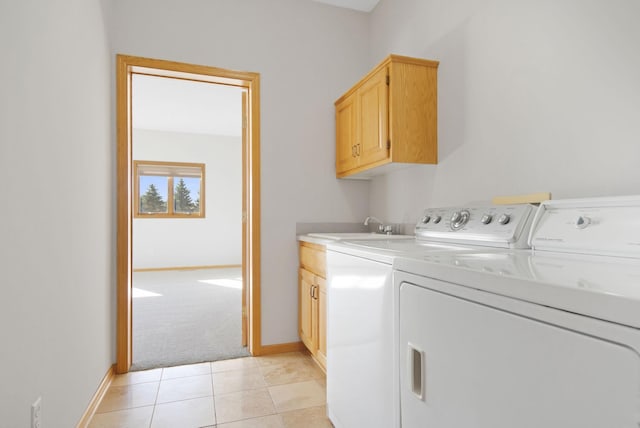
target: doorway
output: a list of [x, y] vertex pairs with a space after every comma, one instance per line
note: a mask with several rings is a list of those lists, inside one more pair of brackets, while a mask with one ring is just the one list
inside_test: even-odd
[[[260, 343], [259, 228], [259, 75], [255, 73], [234, 71], [211, 67], [121, 55], [117, 55], [117, 174], [118, 178], [117, 241], [117, 346], [116, 369], [118, 373], [126, 373], [132, 366], [132, 327], [133, 217], [137, 207], [134, 202], [137, 193], [136, 182], [133, 178], [139, 166], [132, 160], [132, 83], [134, 76], [143, 75], [230, 86], [242, 89], [242, 233], [241, 265], [242, 301], [242, 341], [252, 355], [259, 351]], [[189, 169], [181, 166], [180, 171]]]

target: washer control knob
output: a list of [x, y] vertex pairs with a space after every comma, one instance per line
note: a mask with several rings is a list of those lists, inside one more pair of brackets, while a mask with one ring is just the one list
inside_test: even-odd
[[575, 224], [576, 228], [580, 229], [584, 229], [585, 228], [591, 223], [591, 219], [589, 217], [583, 216], [579, 216]]
[[451, 230], [456, 231], [463, 228], [469, 220], [470, 216], [470, 212], [466, 210], [457, 211], [452, 214], [450, 221], [450, 226]]
[[490, 224], [493, 218], [491, 214], [484, 214], [481, 218], [481, 223], [486, 224], [484, 225]]
[[504, 225], [508, 224], [511, 219], [509, 214], [502, 214], [498, 219], [498, 223], [502, 225]]
[[436, 215], [433, 219], [433, 221], [431, 221], [435, 224], [438, 224], [441, 220], [442, 219], [440, 215]]
[[424, 215], [426, 216], [422, 217], [421, 222], [424, 224], [429, 223], [429, 222], [431, 219], [432, 218], [428, 215]]

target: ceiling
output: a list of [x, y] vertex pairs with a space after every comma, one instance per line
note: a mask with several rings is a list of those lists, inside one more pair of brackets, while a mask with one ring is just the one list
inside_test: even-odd
[[242, 113], [241, 88], [224, 85], [153, 76], [134, 74], [132, 85], [132, 123], [134, 129], [144, 129], [214, 135], [241, 136]]
[[346, 8], [357, 10], [365, 12], [371, 12], [375, 7], [378, 4], [379, 0], [312, 0], [314, 1], [331, 5]]

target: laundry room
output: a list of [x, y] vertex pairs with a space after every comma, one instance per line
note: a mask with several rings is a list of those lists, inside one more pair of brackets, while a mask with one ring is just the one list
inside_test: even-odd
[[[623, 308], [618, 315], [600, 311], [610, 300], [584, 299], [585, 305], [573, 306], [569, 294], [560, 292], [562, 314], [539, 308], [550, 302], [534, 295], [526, 305], [470, 292], [483, 269], [536, 276], [519, 284], [559, 282], [560, 270], [580, 289], [603, 290], [599, 273], [570, 277], [589, 264], [571, 260], [581, 254], [593, 258], [594, 266], [625, 266], [626, 277], [616, 283], [620, 294], [633, 278], [636, 241], [602, 240], [601, 230], [622, 234], [615, 226], [637, 217], [632, 195], [640, 194], [640, 3], [634, 0], [30, 0], [0, 5], [0, 38], [7, 59], [2, 71], [0, 170], [6, 190], [1, 206], [3, 298], [0, 302], [0, 329], [5, 351], [0, 354], [0, 427], [28, 426], [34, 419], [44, 427], [88, 426], [94, 414], [106, 421], [118, 412], [142, 412], [147, 427], [168, 402], [99, 409], [102, 398], [149, 387], [161, 388], [162, 376], [140, 387], [120, 384], [130, 370], [131, 159], [127, 158], [126, 72], [149, 73], [149, 64], [163, 68], [163, 76], [214, 81], [248, 90], [242, 229], [247, 232], [242, 259], [243, 284], [246, 284], [247, 350], [265, 405], [261, 412], [214, 419], [222, 413], [210, 361], [207, 413], [200, 426], [240, 424], [240, 420], [276, 420], [275, 426], [295, 426], [292, 421], [311, 412], [339, 428], [340, 413], [331, 416], [333, 392], [351, 393], [332, 382], [332, 297], [353, 296], [354, 289], [381, 292], [367, 302], [422, 302], [426, 263], [439, 283], [429, 290], [428, 306], [466, 308], [459, 300], [501, 309], [487, 316], [503, 327], [509, 311], [565, 329], [547, 336], [558, 344], [568, 329], [579, 329], [575, 350], [600, 353], [635, 371], [635, 360], [618, 348], [582, 341], [584, 335], [636, 347], [631, 331], [639, 327]], [[415, 347], [379, 355], [381, 364], [392, 364], [397, 375], [377, 380], [392, 388], [393, 399], [415, 403], [407, 418], [425, 411], [421, 405], [430, 399], [430, 343], [408, 331], [403, 337]], [[370, 272], [378, 282], [337, 287], [333, 270], [347, 244], [314, 237], [299, 241], [310, 233], [406, 235], [416, 244], [415, 230], [444, 250], [427, 254], [404, 250], [403, 238], [383, 239], [376, 249], [350, 243], [348, 256], [385, 269]], [[374, 117], [380, 127], [367, 131], [383, 154], [371, 154], [365, 142], [336, 147], [336, 141], [352, 134], [364, 110], [349, 110], [350, 95], [375, 87], [368, 102], [387, 100], [386, 109]], [[296, 388], [312, 385], [313, 404], [276, 408], [275, 394], [289, 384], [268, 385], [266, 371], [291, 367], [277, 359], [295, 354]], [[614, 372], [608, 387], [620, 386], [621, 410], [628, 411], [627, 390], [634, 388]], [[365, 341], [369, 333], [394, 341], [398, 330], [375, 330], [379, 324], [354, 336]], [[420, 135], [429, 141], [427, 151], [402, 142]], [[468, 419], [440, 419], [441, 426], [474, 426]], [[118, 69], [119, 55], [145, 62]], [[404, 323], [392, 305], [379, 316]], [[400, 403], [381, 416], [397, 423]], [[453, 271], [459, 287], [454, 289], [440, 283]], [[400, 373], [400, 359], [410, 359], [414, 371]], [[338, 173], [337, 156], [347, 158], [347, 174]], [[523, 324], [521, 330], [535, 336], [547, 331]], [[562, 354], [555, 354], [560, 367], [571, 368]], [[492, 285], [493, 294], [501, 294], [504, 279]], [[485, 313], [469, 309], [470, 319], [482, 319]], [[554, 220], [564, 219], [572, 230], [565, 232]], [[615, 257], [615, 263], [596, 264], [600, 257]], [[523, 254], [537, 246], [541, 258]], [[599, 253], [583, 254], [598, 242]], [[462, 403], [475, 403], [471, 395], [460, 397]], [[308, 321], [301, 334], [301, 310]], [[456, 302], [439, 299], [454, 294]]]

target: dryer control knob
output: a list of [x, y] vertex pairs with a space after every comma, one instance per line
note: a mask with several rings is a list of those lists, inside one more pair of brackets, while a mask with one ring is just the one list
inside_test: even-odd
[[428, 215], [425, 215], [421, 220], [422, 223], [424, 224], [429, 223], [429, 222], [431, 219], [432, 218]]
[[505, 225], [509, 223], [510, 219], [510, 215], [508, 214], [502, 214], [498, 219], [498, 223], [502, 225]]
[[484, 214], [481, 218], [481, 223], [486, 224], [484, 225], [490, 224], [493, 218], [491, 214]]
[[438, 224], [441, 220], [441, 216], [438, 215], [433, 218], [433, 222], [434, 224]]

